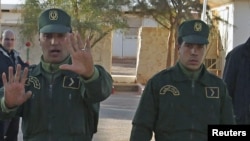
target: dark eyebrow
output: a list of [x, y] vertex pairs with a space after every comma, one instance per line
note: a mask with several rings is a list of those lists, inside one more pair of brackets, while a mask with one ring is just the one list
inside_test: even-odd
[[3, 38], [6, 40], [14, 40], [14, 38]]

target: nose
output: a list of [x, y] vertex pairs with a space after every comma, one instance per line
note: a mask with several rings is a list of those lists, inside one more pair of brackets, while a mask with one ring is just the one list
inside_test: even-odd
[[54, 35], [51, 39], [51, 44], [53, 45], [58, 44], [58, 38], [55, 36]]
[[191, 52], [192, 54], [196, 54], [197, 50], [197, 47], [192, 47]]

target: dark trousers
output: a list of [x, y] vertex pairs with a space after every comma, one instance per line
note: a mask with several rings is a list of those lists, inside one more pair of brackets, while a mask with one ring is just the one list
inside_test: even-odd
[[20, 118], [18, 117], [14, 117], [16, 118], [11, 118], [13, 119], [9, 120], [0, 121], [0, 141], [17, 141], [18, 137], [19, 128], [19, 124]]

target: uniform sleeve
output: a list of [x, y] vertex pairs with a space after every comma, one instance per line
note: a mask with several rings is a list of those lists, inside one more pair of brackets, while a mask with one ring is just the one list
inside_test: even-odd
[[91, 81], [84, 82], [85, 87], [86, 91], [85, 90], [84, 96], [85, 100], [89, 101], [90, 102], [100, 102], [104, 100], [111, 95], [113, 82], [111, 75], [101, 66], [99, 65], [95, 65], [95, 71], [98, 71], [94, 73], [99, 75], [92, 76], [96, 78], [91, 78]]
[[99, 76], [99, 72], [97, 68], [95, 66], [94, 68], [94, 73], [92, 77], [90, 79], [86, 80], [83, 78], [82, 79], [83, 82], [86, 83], [96, 80]]
[[0, 119], [8, 119], [13, 118], [16, 114], [18, 108], [17, 107], [12, 109], [8, 109], [5, 105], [4, 96], [4, 89], [2, 86], [0, 89]]
[[153, 131], [154, 131], [156, 116], [157, 118], [157, 104], [155, 95], [156, 95], [153, 91], [153, 85], [151, 80], [149, 80], [143, 92], [138, 106], [134, 117], [132, 123], [132, 128], [130, 137], [130, 141], [147, 141], [151, 140]]

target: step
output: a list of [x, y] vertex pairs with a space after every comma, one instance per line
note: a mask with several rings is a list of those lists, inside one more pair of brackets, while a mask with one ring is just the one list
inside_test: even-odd
[[112, 63], [117, 64], [134, 64], [135, 66], [136, 62], [136, 58], [119, 58], [113, 57], [112, 59]]
[[137, 84], [133, 84], [129, 83], [131, 84], [127, 83], [113, 83], [114, 89], [114, 91], [118, 91], [129, 92], [138, 92], [138, 85]]
[[138, 94], [142, 94], [142, 93], [144, 89], [144, 85], [143, 85], [136, 83], [113, 83], [113, 93], [116, 92], [136, 92]]
[[136, 83], [136, 76], [134, 75], [112, 75], [112, 80], [113, 78], [114, 83], [127, 83], [125, 84], [129, 83], [133, 83], [131, 84]]

